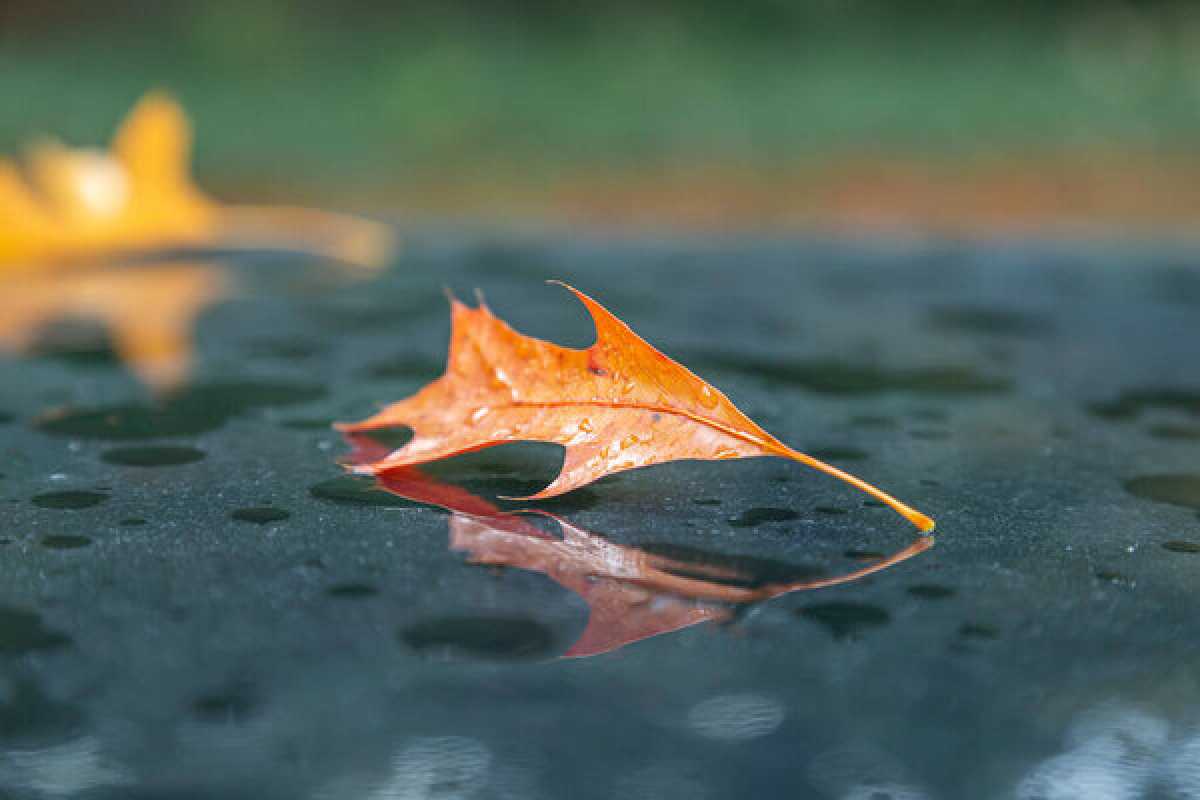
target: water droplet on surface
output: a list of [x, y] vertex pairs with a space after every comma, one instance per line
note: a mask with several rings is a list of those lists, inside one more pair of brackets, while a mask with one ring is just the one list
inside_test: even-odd
[[968, 639], [982, 639], [991, 640], [999, 638], [999, 630], [993, 626], [979, 623], [965, 623], [959, 627], [958, 633], [960, 637]]
[[850, 426], [883, 430], [895, 429], [898, 425], [896, 418], [879, 415], [857, 415], [851, 417], [849, 421]]
[[150, 467], [173, 466], [194, 463], [205, 458], [206, 454], [197, 448], [182, 446], [149, 446], [145, 447], [130, 447], [110, 449], [101, 454], [101, 460], [107, 463], [125, 466]]
[[1124, 574], [1114, 570], [1106, 569], [1101, 569], [1094, 573], [1097, 580], [1115, 585], [1128, 586], [1133, 586], [1137, 583]]
[[1200, 426], [1195, 426], [1164, 424], [1151, 426], [1147, 431], [1150, 435], [1158, 439], [1180, 441], [1195, 441], [1200, 440]]
[[96, 492], [84, 491], [72, 491], [68, 490], [43, 493], [36, 495], [32, 498], [32, 503], [40, 508], [66, 510], [78, 510], [96, 506], [108, 500], [108, 495]]
[[1158, 502], [1191, 508], [1200, 509], [1200, 474], [1161, 474], [1136, 477], [1125, 482], [1126, 490], [1138, 497]]
[[374, 596], [379, 594], [379, 590], [374, 586], [362, 583], [343, 583], [331, 586], [326, 590], [326, 594], [332, 597], [351, 599], [362, 598]]
[[799, 519], [799, 514], [795, 511], [790, 509], [769, 507], [755, 507], [747, 510], [737, 517], [729, 519], [729, 524], [733, 527], [740, 528], [753, 527], [763, 524], [785, 522]]
[[828, 515], [845, 515], [849, 513], [847, 510], [839, 507], [827, 506], [818, 506], [813, 509], [814, 512]]
[[883, 626], [891, 621], [891, 616], [886, 610], [878, 606], [852, 602], [828, 602], [808, 606], [800, 609], [796, 613], [803, 618], [813, 621], [825, 628], [835, 640], [854, 638], [871, 629]]
[[907, 592], [912, 596], [928, 600], [941, 600], [953, 597], [957, 594], [956, 590], [950, 587], [937, 584], [919, 584], [908, 587]]
[[240, 723], [248, 720], [260, 704], [257, 694], [249, 684], [238, 681], [227, 687], [199, 697], [192, 703], [192, 709], [195, 716], [202, 721], [212, 723]]
[[20, 654], [36, 651], [52, 650], [71, 644], [71, 639], [63, 633], [44, 627], [40, 614], [13, 607], [0, 606], [0, 654]]
[[44, 414], [35, 422], [39, 429], [50, 434], [109, 440], [128, 440], [192, 436], [218, 429], [229, 419], [252, 409], [307, 403], [325, 396], [324, 388], [309, 384], [244, 381], [193, 386], [155, 406], [126, 405], [88, 408], [67, 408]]
[[260, 525], [265, 525], [290, 518], [290, 512], [275, 507], [249, 507], [236, 510], [231, 514], [231, 518], [238, 521], [247, 522]]
[[62, 550], [78, 549], [90, 546], [93, 541], [88, 537], [76, 535], [47, 535], [41, 539], [41, 545], [47, 549]]
[[688, 725], [691, 730], [704, 738], [727, 742], [747, 741], [773, 733], [783, 722], [785, 715], [784, 709], [778, 701], [763, 695], [751, 693], [721, 695], [703, 701], [692, 707], [688, 714]]
[[477, 617], [444, 617], [421, 622], [401, 630], [399, 634], [402, 641], [415, 651], [444, 654], [454, 658], [506, 661], [543, 658], [553, 650], [554, 638], [549, 628], [531, 619], [520, 617], [481, 616]]
[[[29, 747], [35, 752], [40, 748], [62, 741], [63, 737], [77, 734], [82, 727], [83, 714], [77, 706], [53, 699], [38, 684], [14, 670], [3, 682], [4, 691], [0, 695], [0, 735], [4, 737], [8, 758], [15, 752], [13, 746]], [[40, 628], [40, 621], [36, 614], [15, 609], [0, 608], [0, 651], [4, 651], [3, 637], [5, 631], [11, 631], [9, 614], [28, 615], [33, 621], [34, 632]], [[30, 648], [14, 647], [6, 651], [18, 653], [29, 650], [47, 650], [70, 643], [69, 638], [55, 633], [61, 637], [60, 644]], [[42, 637], [35, 636], [34, 641], [45, 636], [46, 632], [42, 630]], [[11, 762], [5, 767], [11, 768]]]

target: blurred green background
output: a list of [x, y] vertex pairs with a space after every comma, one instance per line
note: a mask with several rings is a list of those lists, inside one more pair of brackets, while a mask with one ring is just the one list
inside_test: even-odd
[[982, 222], [1088, 219], [1109, 223], [1186, 223], [1200, 207], [1200, 46], [1200, 4], [1162, 2], [781, 0], [616, 2], [586, 5], [537, 0], [415, 2], [247, 0], [243, 2], [46, 2], [9, 0], [0, 4], [0, 146], [10, 153], [32, 138], [50, 132], [72, 144], [101, 143], [140, 93], [156, 85], [177, 92], [196, 121], [200, 179], [227, 196], [333, 202], [443, 216], [569, 218], [613, 221], [748, 225], [816, 219], [884, 218], [935, 224], [976, 217]]

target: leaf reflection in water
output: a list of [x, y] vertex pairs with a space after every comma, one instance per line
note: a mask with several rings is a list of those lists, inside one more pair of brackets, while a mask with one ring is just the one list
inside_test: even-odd
[[[376, 476], [381, 488], [415, 502], [438, 506], [450, 511], [449, 548], [467, 554], [469, 563], [511, 567], [541, 573], [582, 598], [590, 608], [588, 624], [578, 640], [562, 655], [571, 659], [611, 652], [628, 644], [709, 621], [720, 622], [732, 619], [736, 607], [766, 601], [787, 593], [819, 589], [849, 583], [898, 564], [933, 547], [934, 537], [923, 535], [899, 551], [846, 574], [816, 579], [782, 580], [756, 584], [754, 576], [731, 561], [729, 566], [677, 559], [609, 541], [549, 512], [534, 510], [507, 512], [459, 487], [438, 481], [411, 467], [391, 470]], [[349, 461], [377, 458], [379, 449], [386, 446], [360, 436], [346, 437], [354, 448]], [[553, 520], [562, 532], [559, 538], [534, 525], [531, 516]]]
[[203, 262], [165, 262], [121, 267], [35, 273], [0, 283], [0, 351], [23, 352], [33, 347], [40, 334], [52, 324], [68, 320], [86, 320], [99, 323], [106, 331], [120, 360], [145, 383], [160, 389], [170, 389], [180, 384], [191, 368], [194, 324], [204, 309], [230, 293], [230, 279], [220, 266]]
[[[310, 254], [343, 277], [360, 278], [374, 274], [389, 262], [397, 243], [391, 226], [357, 217], [307, 208], [227, 205], [216, 202], [198, 188], [191, 179], [192, 128], [181, 106], [165, 93], [152, 92], [134, 107], [115, 135], [110, 149], [71, 148], [45, 139], [30, 150], [23, 166], [0, 157], [0, 351], [25, 352], [49, 324], [78, 319], [97, 322], [108, 330], [118, 356], [143, 381], [161, 392], [177, 388], [188, 375], [192, 354], [192, 332], [196, 318], [207, 307], [230, 294], [232, 281], [228, 268], [211, 260], [224, 251], [286, 250]], [[175, 263], [160, 261], [165, 252], [185, 252], [194, 261]]]

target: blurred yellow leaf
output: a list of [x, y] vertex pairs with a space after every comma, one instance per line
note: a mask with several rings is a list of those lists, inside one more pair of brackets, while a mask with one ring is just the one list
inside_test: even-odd
[[396, 244], [389, 225], [314, 209], [221, 205], [200, 192], [190, 177], [191, 126], [181, 107], [164, 92], [145, 95], [121, 124], [109, 150], [75, 149], [47, 140], [31, 148], [23, 168], [0, 158], [0, 350], [23, 351], [49, 325], [67, 317], [94, 320], [106, 327], [119, 357], [143, 380], [159, 390], [174, 388], [187, 376], [192, 358], [192, 329], [200, 311], [228, 294], [233, 282], [226, 267], [211, 261], [166, 262], [146, 257], [165, 250], [288, 249], [332, 259], [338, 266], [374, 270], [386, 264]]
[[144, 97], [121, 124], [108, 151], [70, 148], [45, 140], [30, 150], [23, 170], [10, 161], [0, 160], [0, 273], [28, 272], [135, 252], [179, 248], [263, 247], [300, 250], [328, 257], [345, 264], [373, 268], [385, 263], [396, 244], [390, 227], [363, 219], [311, 209], [283, 207], [228, 206], [216, 203], [195, 186], [190, 176], [191, 126], [181, 107], [165, 93], [153, 92]]

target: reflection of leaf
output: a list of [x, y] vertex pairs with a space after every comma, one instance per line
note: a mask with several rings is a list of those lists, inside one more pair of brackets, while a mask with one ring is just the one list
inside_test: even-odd
[[[467, 553], [471, 563], [514, 567], [541, 573], [583, 598], [590, 608], [588, 626], [564, 656], [583, 657], [611, 651], [633, 642], [708, 621], [723, 621], [732, 618], [731, 605], [765, 601], [786, 593], [821, 588], [850, 582], [908, 559], [932, 546], [932, 537], [922, 536], [900, 552], [847, 574], [827, 578], [792, 580], [752, 574], [754, 562], [735, 558], [725, 565], [708, 558], [685, 560], [617, 544], [584, 530], [559, 517], [542, 512], [508, 513], [460, 488], [435, 481], [414, 468], [396, 468], [378, 476], [380, 486], [397, 495], [450, 510], [450, 548]], [[530, 513], [554, 519], [563, 533], [561, 538], [548, 534], [529, 520]], [[353, 441], [360, 457], [369, 457], [369, 445], [357, 436]]]
[[114, 256], [174, 249], [284, 248], [312, 252], [351, 266], [375, 268], [386, 262], [394, 243], [389, 227], [350, 217], [307, 209], [223, 206], [206, 197], [190, 180], [191, 129], [182, 109], [165, 94], [152, 93], [141, 100], [116, 133], [110, 151], [72, 149], [46, 141], [31, 150], [23, 173], [11, 163], [0, 159], [0, 349], [27, 349], [39, 329], [64, 317], [96, 320], [108, 328], [119, 356], [144, 380], [158, 389], [174, 388], [187, 374], [191, 360], [193, 324], [203, 309], [229, 293], [231, 281], [220, 266], [209, 263], [123, 263]]
[[38, 333], [46, 326], [62, 319], [78, 318], [96, 320], [107, 328], [118, 356], [144, 381], [159, 388], [171, 388], [187, 375], [192, 357], [192, 327], [203, 309], [223, 296], [229, 288], [226, 273], [215, 265], [202, 263], [141, 264], [130, 268], [57, 271], [25, 275], [0, 284], [0, 349], [19, 351], [30, 347]]
[[364, 422], [342, 427], [351, 433], [403, 425], [414, 430], [412, 441], [377, 461], [358, 465], [355, 470], [372, 475], [512, 441], [544, 441], [560, 444], [567, 450], [559, 477], [530, 499], [556, 496], [616, 472], [678, 459], [708, 460], [774, 456], [792, 459], [840, 478], [892, 507], [922, 531], [932, 530], [934, 521], [858, 478], [784, 445], [745, 416], [720, 392], [640, 339], [631, 329], [588, 296], [571, 289], [590, 311], [597, 330], [597, 342], [585, 350], [568, 349], [520, 334], [493, 315], [484, 303], [474, 309], [452, 299], [453, 330], [446, 373], [410, 398], [394, 404]]
[[352, 265], [378, 266], [386, 260], [394, 243], [390, 228], [356, 218], [305, 209], [223, 206], [203, 195], [190, 179], [191, 128], [181, 108], [167, 94], [150, 93], [136, 105], [115, 135], [110, 151], [71, 148], [45, 141], [31, 150], [24, 173], [11, 163], [0, 159], [0, 274], [44, 271], [48, 266], [138, 251], [177, 248], [279, 247], [319, 253]]

